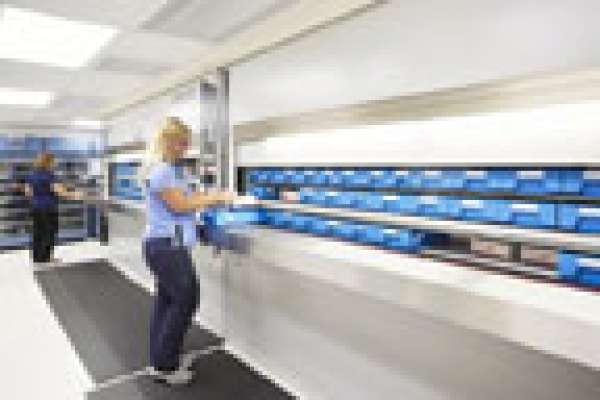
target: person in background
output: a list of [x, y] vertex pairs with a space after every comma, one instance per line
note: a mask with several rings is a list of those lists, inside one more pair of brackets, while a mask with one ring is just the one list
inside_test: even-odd
[[62, 183], [57, 182], [54, 172], [54, 156], [50, 153], [44, 152], [39, 154], [34, 163], [34, 170], [26, 179], [24, 187], [25, 195], [30, 198], [33, 227], [32, 234], [32, 259], [34, 264], [45, 264], [59, 262], [52, 257], [58, 230], [58, 197], [76, 200], [82, 197], [80, 193], [68, 190]]
[[155, 278], [156, 292], [150, 325], [150, 353], [151, 373], [156, 381], [168, 385], [188, 384], [192, 380], [192, 372], [181, 365], [181, 354], [184, 337], [191, 324], [193, 315], [198, 305], [199, 286], [189, 248], [196, 243], [196, 212], [206, 207], [233, 201], [232, 193], [218, 193], [208, 194], [191, 191], [184, 175], [185, 170], [182, 159], [190, 143], [191, 133], [190, 128], [177, 118], [170, 117], [156, 135], [151, 152], [153, 161], [146, 168], [146, 210], [147, 220], [143, 243], [143, 250], [145, 261]]

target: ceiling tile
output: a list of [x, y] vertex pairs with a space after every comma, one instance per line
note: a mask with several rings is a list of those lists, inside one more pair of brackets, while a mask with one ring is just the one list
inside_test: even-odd
[[35, 121], [40, 112], [39, 109], [24, 108], [12, 107], [0, 106], [0, 123], [22, 123], [27, 122], [27, 123]]
[[26, 89], [55, 91], [60, 90], [66, 86], [73, 77], [72, 73], [57, 68], [47, 67], [37, 64], [33, 64], [2, 60], [0, 63], [0, 87], [9, 87]]
[[61, 16], [70, 19], [94, 22], [125, 28], [131, 28], [136, 26], [141, 22], [153, 14], [166, 0], [40, 0], [8, 0], [7, 3], [16, 7], [26, 8], [57, 16]]
[[69, 85], [62, 93], [65, 95], [109, 97], [115, 97], [122, 96], [145, 84], [149, 84], [152, 78], [147, 76], [131, 75], [89, 71], [83, 71], [75, 75], [73, 80]]

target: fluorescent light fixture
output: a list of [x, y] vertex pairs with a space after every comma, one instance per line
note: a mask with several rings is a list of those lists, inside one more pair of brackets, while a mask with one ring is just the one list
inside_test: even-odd
[[79, 68], [85, 65], [113, 38], [118, 31], [112, 27], [75, 21], [22, 9], [5, 6], [0, 9], [0, 59], [6, 59], [24, 62], [38, 63], [72, 69]]
[[0, 105], [18, 106], [37, 107], [46, 107], [54, 100], [54, 93], [43, 91], [30, 91], [8, 88], [0, 88]]
[[82, 128], [99, 129], [103, 128], [104, 126], [104, 122], [102, 121], [95, 120], [79, 119], [75, 119], [77, 120], [73, 120], [71, 124], [74, 126]]

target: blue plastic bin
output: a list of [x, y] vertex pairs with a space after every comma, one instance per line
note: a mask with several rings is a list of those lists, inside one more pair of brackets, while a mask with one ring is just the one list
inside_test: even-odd
[[371, 211], [384, 211], [385, 208], [384, 203], [384, 195], [376, 193], [371, 193], [366, 192], [362, 193], [358, 193], [356, 199], [356, 207], [360, 209]]
[[259, 176], [261, 173], [261, 171], [259, 170], [250, 170], [247, 175], [249, 183], [254, 184], [259, 183]]
[[305, 173], [305, 183], [310, 185], [314, 185], [323, 186], [328, 184], [329, 176], [325, 172], [325, 170], [306, 170]]
[[294, 170], [290, 177], [289, 176], [289, 181], [291, 184], [298, 185], [302, 185], [306, 184], [306, 171], [302, 170]]
[[352, 172], [352, 174], [343, 176], [344, 184], [345, 187], [349, 187], [351, 188], [355, 187], [366, 188], [370, 186], [371, 180], [371, 172], [367, 170], [357, 170]]
[[[474, 221], [482, 221], [487, 222], [494, 221], [494, 209], [493, 204], [490, 200], [480, 199], [461, 199], [460, 202], [460, 218], [465, 220]], [[505, 218], [508, 222], [509, 217]]]
[[413, 183], [414, 181], [413, 187], [419, 187], [425, 189], [439, 189], [442, 187], [443, 175], [443, 171], [439, 169], [427, 169], [423, 170], [415, 171], [414, 175]]
[[[336, 187], [343, 187], [344, 181], [344, 177], [345, 175], [339, 170], [326, 170], [323, 172], [327, 177], [327, 183], [329, 186]], [[343, 172], [348, 173], [348, 170]]]
[[517, 175], [515, 170], [507, 169], [491, 169], [487, 171], [487, 181], [486, 190], [496, 192], [513, 192], [516, 190], [517, 182]]
[[448, 169], [442, 171], [442, 178], [440, 184], [441, 184], [440, 189], [457, 190], [464, 189], [465, 185], [464, 170]]
[[345, 208], [352, 208], [356, 207], [357, 202], [360, 197], [360, 194], [355, 192], [328, 192], [327, 194], [326, 205], [330, 207]]
[[257, 173], [257, 178], [256, 183], [262, 184], [266, 184], [271, 183], [271, 177], [273, 173], [273, 171], [269, 170], [259, 170]]
[[486, 204], [490, 212], [491, 222], [506, 223], [512, 223], [513, 211], [511, 206], [513, 202], [506, 200], [488, 200]]
[[561, 279], [586, 285], [596, 287], [600, 286], [600, 255], [595, 255], [565, 251], [564, 251], [559, 254], [558, 274]]
[[329, 236], [333, 235], [333, 227], [337, 225], [341, 224], [341, 222], [336, 220], [323, 219], [319, 218], [315, 218], [311, 223], [310, 228], [310, 232], [314, 234], [325, 236]]
[[440, 211], [442, 216], [449, 218], [460, 218], [462, 210], [462, 203], [460, 199], [450, 196], [443, 196], [440, 200], [441, 211]]
[[559, 193], [561, 190], [561, 171], [552, 169], [550, 170], [522, 170], [516, 171], [516, 192], [526, 194], [548, 194]]
[[412, 172], [407, 169], [398, 169], [391, 171], [390, 175], [393, 176], [387, 179], [393, 180], [395, 187], [400, 188], [411, 188], [411, 180]]
[[355, 187], [355, 179], [357, 178], [358, 172], [357, 170], [351, 169], [346, 169], [344, 170], [338, 171], [338, 177], [341, 178], [341, 186], [345, 188], [351, 188]]
[[513, 202], [510, 205], [512, 223], [520, 226], [536, 228], [549, 228], [556, 227], [556, 204], [540, 203], [518, 202]]
[[271, 171], [270, 176], [269, 183], [276, 184], [284, 184], [285, 182], [286, 175], [284, 171], [285, 170], [275, 170]]
[[316, 217], [308, 215], [297, 214], [292, 217], [290, 228], [303, 232], [308, 232], [311, 230], [312, 224]]
[[293, 214], [289, 212], [279, 211], [268, 211], [265, 216], [266, 218], [266, 222], [270, 225], [276, 227], [282, 228], [286, 228], [290, 227], [293, 216]]
[[328, 197], [327, 192], [320, 190], [316, 190], [308, 188], [304, 188], [300, 190], [299, 195], [301, 203], [318, 205], [322, 206], [326, 206]]
[[600, 196], [600, 170], [593, 170], [573, 169], [571, 170], [565, 170], [561, 172], [561, 191], [565, 193], [575, 194], [579, 194], [587, 196]]
[[369, 171], [369, 187], [374, 188], [394, 188], [396, 184], [396, 180], [394, 175], [392, 175], [391, 171], [387, 170], [383, 170], [377, 169], [379, 170], [373, 170]]
[[572, 204], [563, 204], [558, 206], [558, 224], [559, 228], [567, 230], [573, 230], [578, 232], [591, 233], [600, 233], [600, 206]]
[[473, 192], [484, 192], [488, 191], [488, 171], [484, 169], [475, 169], [471, 170], [467, 170], [463, 171], [464, 187], [467, 190]]
[[274, 200], [278, 199], [277, 189], [270, 187], [254, 187], [247, 193], [259, 199], [264, 200]]
[[443, 200], [443, 197], [439, 196], [418, 196], [417, 201], [417, 215], [432, 217], [441, 217], [445, 216], [445, 212]]
[[343, 239], [348, 240], [357, 240], [359, 232], [363, 231], [367, 229], [367, 225], [348, 222], [340, 222], [342, 223], [332, 226], [332, 232], [333, 236]]
[[357, 230], [357, 240], [362, 243], [370, 244], [375, 245], [383, 245], [385, 241], [384, 228], [380, 226], [376, 225], [369, 225], [362, 229]]
[[383, 196], [384, 206], [385, 211], [393, 213], [404, 214], [416, 214], [417, 212], [418, 197], [410, 195], [387, 195]]

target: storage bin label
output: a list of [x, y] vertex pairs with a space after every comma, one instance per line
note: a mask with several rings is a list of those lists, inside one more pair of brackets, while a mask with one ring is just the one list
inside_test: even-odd
[[399, 234], [400, 232], [400, 230], [396, 229], [384, 229], [383, 232], [385, 234]]
[[466, 171], [466, 176], [470, 178], [485, 178], [487, 175], [487, 171], [483, 170], [470, 170]]
[[434, 196], [421, 196], [420, 199], [421, 204], [437, 204], [439, 201], [438, 197]]
[[330, 176], [334, 174], [334, 171], [326, 170], [328, 171], [324, 171], [323, 173], [328, 176]]
[[314, 175], [315, 173], [315, 171], [309, 170], [310, 171], [305, 171], [304, 174], [307, 175]]
[[544, 171], [542, 170], [523, 170], [517, 172], [517, 177], [523, 179], [542, 179], [544, 176]]
[[441, 176], [441, 171], [439, 170], [427, 170], [423, 171], [424, 176], [431, 177], [437, 177]]
[[579, 214], [582, 216], [587, 216], [600, 217], [600, 208], [580, 208], [579, 210]]
[[354, 174], [354, 171], [348, 170], [346, 171], [342, 171], [342, 175], [349, 176]]
[[371, 175], [374, 176], [380, 176], [384, 175], [384, 171], [371, 171]]
[[596, 268], [600, 268], [600, 258], [580, 258], [578, 261], [579, 265], [585, 267]]
[[540, 207], [536, 204], [512, 204], [511, 207], [514, 210], [529, 212], [537, 212], [539, 208]]
[[483, 208], [483, 201], [479, 200], [462, 200], [462, 205], [467, 208]]
[[596, 180], [600, 180], [600, 170], [594, 170], [590, 171], [584, 171], [584, 179]]
[[390, 201], [400, 200], [398, 199], [400, 198], [399, 196], [389, 195], [385, 195], [387, 196], [383, 196], [383, 200]]
[[407, 176], [409, 173], [409, 171], [405, 170], [397, 170], [396, 172], [395, 170], [395, 175], [398, 176]]

